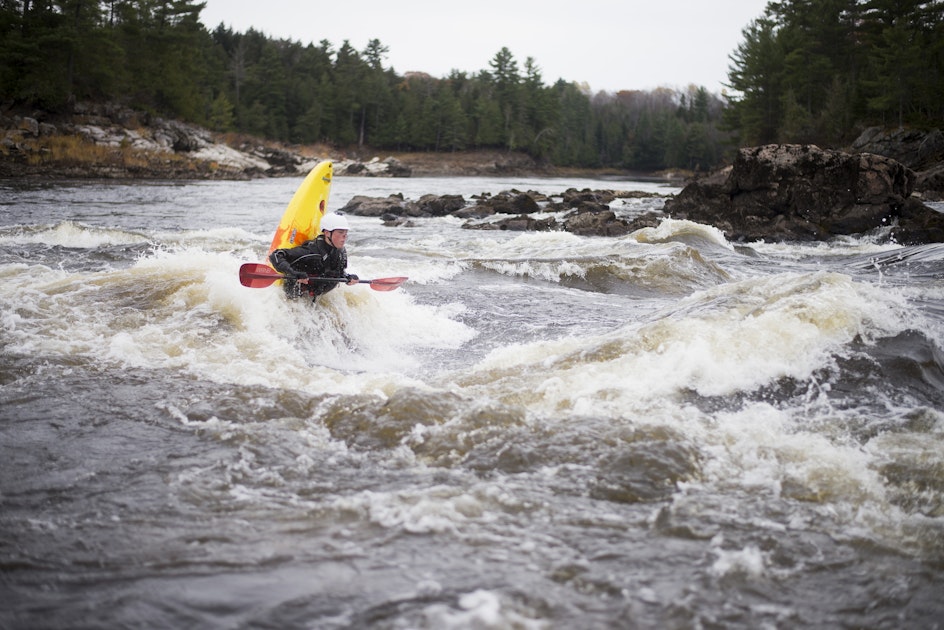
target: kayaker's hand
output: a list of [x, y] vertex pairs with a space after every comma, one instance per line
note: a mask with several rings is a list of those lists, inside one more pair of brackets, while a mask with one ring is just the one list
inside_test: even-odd
[[353, 274], [346, 274], [345, 276], [348, 285], [352, 285], [357, 283], [359, 279], [357, 275]]

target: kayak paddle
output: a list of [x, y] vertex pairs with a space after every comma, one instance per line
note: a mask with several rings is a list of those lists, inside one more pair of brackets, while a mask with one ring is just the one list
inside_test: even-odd
[[[239, 276], [241, 285], [252, 288], [260, 288], [267, 287], [280, 279], [291, 279], [291, 277], [279, 273], [267, 265], [259, 263], [244, 263], [239, 270]], [[369, 280], [358, 279], [356, 283], [369, 284], [372, 289], [378, 291], [392, 291], [400, 286], [409, 278], [405, 277], [392, 277]], [[298, 281], [302, 283], [313, 282], [319, 282], [348, 283], [346, 278], [327, 278], [313, 277]]]

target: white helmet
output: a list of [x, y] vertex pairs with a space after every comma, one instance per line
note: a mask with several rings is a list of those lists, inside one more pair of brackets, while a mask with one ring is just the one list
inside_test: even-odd
[[350, 230], [346, 217], [343, 215], [334, 213], [332, 214], [328, 214], [321, 220], [320, 227], [321, 231], [333, 231], [339, 229], [346, 230]]

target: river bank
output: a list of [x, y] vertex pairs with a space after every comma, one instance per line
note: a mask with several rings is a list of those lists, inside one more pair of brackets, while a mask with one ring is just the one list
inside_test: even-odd
[[[944, 216], [922, 202], [944, 199], [944, 133], [870, 130], [862, 134], [849, 152], [824, 151], [813, 145], [770, 145], [758, 148], [763, 159], [737, 151], [743, 159], [736, 178], [729, 167], [696, 180], [691, 173], [637, 173], [612, 169], [566, 169], [543, 163], [522, 152], [499, 150], [382, 153], [365, 146], [290, 145], [239, 134], [215, 133], [201, 127], [113, 105], [76, 103], [68, 115], [3, 113], [0, 122], [0, 179], [29, 180], [93, 179], [160, 180], [237, 180], [305, 176], [319, 161], [332, 160], [335, 176], [390, 177], [563, 177], [614, 181], [598, 188], [615, 189], [618, 181], [651, 180], [682, 186], [689, 202], [687, 209], [675, 208], [672, 218], [688, 218], [720, 228], [730, 239], [823, 240], [840, 235], [863, 233], [894, 225], [900, 242], [911, 244], [944, 241]], [[654, 224], [651, 218], [637, 225], [622, 221], [604, 204], [583, 200], [570, 207], [588, 233], [614, 235]], [[512, 219], [516, 229], [554, 229], [558, 227], [520, 217]], [[737, 209], [731, 203], [741, 193], [746, 207]], [[778, 193], [784, 195], [780, 203], [773, 203]]]
[[43, 139], [20, 142], [15, 150], [0, 150], [0, 179], [168, 179], [191, 180], [244, 180], [257, 178], [302, 176], [321, 160], [333, 160], [338, 176], [397, 177], [450, 177], [501, 176], [571, 177], [610, 179], [655, 179], [682, 182], [689, 176], [681, 172], [641, 173], [612, 169], [569, 168], [540, 164], [524, 153], [501, 151], [411, 152], [390, 152], [367, 147], [337, 148], [320, 145], [290, 146], [254, 139], [239, 139], [233, 146], [223, 137], [209, 149], [196, 154], [132, 148], [123, 143], [102, 145], [72, 136], [52, 136]]
[[495, 176], [562, 176], [616, 178], [675, 178], [676, 174], [644, 174], [612, 169], [584, 169], [562, 168], [538, 162], [523, 152], [500, 150], [440, 152], [392, 152], [363, 146], [339, 147], [322, 144], [304, 145], [286, 144], [241, 134], [213, 132], [197, 126], [109, 104], [76, 104], [70, 114], [4, 111], [0, 116], [0, 179], [132, 179], [237, 180], [304, 175], [321, 160], [333, 160], [336, 175], [380, 177]]

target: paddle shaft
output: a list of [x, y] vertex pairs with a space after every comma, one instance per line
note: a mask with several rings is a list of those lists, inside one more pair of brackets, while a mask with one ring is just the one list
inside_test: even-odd
[[[239, 274], [240, 280], [243, 286], [254, 288], [266, 287], [279, 280], [287, 280], [294, 279], [290, 276], [281, 274], [266, 265], [257, 263], [245, 263], [240, 267]], [[394, 277], [369, 280], [357, 279], [356, 283], [366, 284], [370, 285], [372, 289], [380, 291], [388, 291], [396, 289], [406, 281], [407, 277]], [[325, 283], [347, 283], [352, 282], [345, 278], [311, 277], [297, 280], [297, 282], [304, 283], [316, 282]]]

